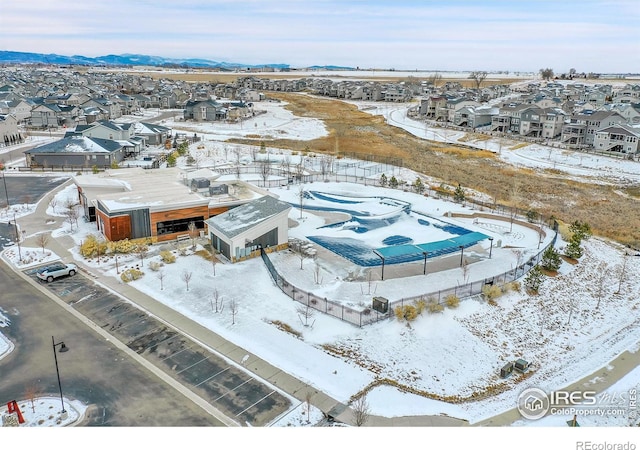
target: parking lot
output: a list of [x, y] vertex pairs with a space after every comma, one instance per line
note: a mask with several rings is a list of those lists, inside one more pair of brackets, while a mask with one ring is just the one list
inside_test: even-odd
[[251, 374], [214, 352], [200, 345], [163, 322], [149, 315], [132, 303], [101, 287], [85, 276], [79, 274], [72, 277], [61, 277], [50, 283], [42, 282], [36, 278], [36, 267], [25, 272], [37, 283], [41, 283], [62, 300], [137, 353], [165, 372], [242, 426], [265, 426], [290, 408], [291, 400], [279, 391], [255, 378]]

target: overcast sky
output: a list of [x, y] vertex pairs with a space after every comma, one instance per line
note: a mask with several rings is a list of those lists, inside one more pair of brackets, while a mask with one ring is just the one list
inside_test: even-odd
[[178, 58], [198, 58], [245, 64], [284, 63], [296, 68], [314, 65], [339, 65], [351, 67], [408, 70], [481, 70], [536, 71], [549, 66], [558, 74], [574, 67], [580, 72], [619, 73], [640, 72], [640, 0], [500, 0], [492, 1], [442, 0], [311, 0], [176, 0], [172, 1], [158, 0], [25, 0], [8, 2], [4, 0], [0, 17], [0, 50], [92, 56], [132, 53]]

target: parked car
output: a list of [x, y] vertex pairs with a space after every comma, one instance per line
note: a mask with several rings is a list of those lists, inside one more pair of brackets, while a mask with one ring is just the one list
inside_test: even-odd
[[74, 264], [56, 263], [42, 268], [37, 271], [37, 277], [42, 280], [49, 282], [55, 281], [53, 280], [62, 276], [73, 276], [77, 271], [77, 266]]

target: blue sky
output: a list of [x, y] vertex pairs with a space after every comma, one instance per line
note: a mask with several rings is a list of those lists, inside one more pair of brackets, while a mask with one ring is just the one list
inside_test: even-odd
[[640, 72], [640, 0], [525, 0], [469, 1], [289, 0], [276, 1], [266, 0], [109, 0], [82, 1], [72, 0], [26, 0], [5, 2], [0, 15], [0, 50], [92, 56], [133, 53], [181, 58], [199, 58], [246, 64], [284, 63], [296, 67], [327, 64], [366, 68], [409, 70], [482, 70], [537, 71], [548, 66], [558, 73], [574, 68], [580, 72], [621, 73]]

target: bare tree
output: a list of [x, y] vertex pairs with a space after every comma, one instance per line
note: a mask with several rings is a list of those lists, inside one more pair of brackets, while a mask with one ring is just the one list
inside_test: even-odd
[[223, 301], [217, 288], [214, 288], [212, 295], [211, 303], [212, 309], [215, 313], [221, 313], [223, 309]]
[[312, 391], [307, 391], [304, 398], [305, 400], [306, 411], [307, 417], [307, 423], [308, 425], [311, 421], [311, 416], [310, 418], [311, 412], [311, 401], [313, 397], [314, 393], [310, 392]]
[[320, 159], [320, 167], [323, 180], [327, 178], [326, 177], [331, 171], [331, 170], [333, 163], [333, 156], [329, 155], [323, 155]]
[[513, 224], [515, 217], [517, 213], [517, 206], [520, 202], [521, 190], [519, 183], [515, 180], [511, 189], [510, 196], [511, 207], [510, 214], [510, 234], [513, 229]]
[[241, 157], [241, 152], [239, 148], [235, 148], [234, 150], [235, 170], [236, 174], [236, 178], [240, 179], [240, 175]]
[[321, 284], [323, 279], [321, 276], [321, 268], [317, 261], [314, 267], [314, 283], [317, 284]]
[[547, 69], [540, 69], [539, 73], [544, 80], [549, 80], [554, 77], [554, 73], [553, 69], [549, 68], [545, 68]]
[[293, 252], [299, 257], [300, 261], [300, 269], [303, 270], [303, 263], [305, 259], [315, 256], [315, 251], [310, 242], [296, 239], [291, 241], [290, 247]]
[[281, 163], [281, 166], [286, 175], [287, 179], [289, 179], [291, 174], [291, 156], [290, 154], [286, 154], [283, 159]]
[[354, 422], [357, 427], [363, 426], [368, 420], [370, 416], [370, 407], [365, 394], [353, 402], [352, 407], [354, 418]]
[[473, 80], [476, 89], [479, 89], [482, 83], [486, 78], [488, 74], [486, 71], [474, 71], [472, 72], [471, 72], [468, 78], [472, 80]]
[[41, 233], [37, 235], [36, 240], [37, 245], [42, 249], [42, 253], [44, 254], [46, 245], [49, 241], [49, 235], [42, 233]]
[[263, 186], [267, 187], [267, 181], [269, 177], [271, 170], [271, 163], [269, 157], [269, 156], [268, 152], [265, 159], [261, 159], [258, 164], [259, 166], [259, 172], [261, 177], [263, 181]]
[[64, 213], [65, 219], [70, 225], [70, 231], [73, 231], [73, 224], [77, 224], [77, 220], [79, 215], [77, 208], [77, 203], [70, 199], [65, 202], [65, 209]]
[[58, 199], [55, 197], [53, 197], [50, 201], [49, 205], [50, 205], [52, 209], [54, 214], [56, 213], [56, 207], [58, 204]]
[[619, 280], [618, 288], [615, 294], [620, 294], [621, 292], [622, 285], [626, 279], [627, 277], [627, 270], [628, 258], [629, 254], [625, 252], [625, 254], [623, 258], [623, 262], [618, 266], [617, 274], [618, 272], [618, 282]]
[[191, 240], [192, 246], [192, 250], [196, 250], [196, 239], [198, 235], [199, 231], [195, 222], [196, 221], [190, 221], [188, 225], [188, 233]]
[[186, 286], [186, 290], [189, 291], [189, 283], [192, 277], [193, 273], [193, 272], [188, 271], [184, 271], [181, 276], [181, 279], [185, 282]]
[[161, 290], [163, 290], [163, 281], [165, 277], [165, 273], [163, 271], [159, 271], [157, 275], [158, 280], [159, 278]]
[[25, 389], [25, 397], [31, 404], [32, 412], [35, 413], [35, 401], [42, 393], [39, 387], [35, 384], [31, 383], [31, 384], [27, 385]]
[[303, 207], [304, 201], [307, 195], [305, 190], [304, 189], [303, 185], [300, 185], [299, 193], [298, 193], [300, 209], [300, 219], [304, 218], [303, 217]]
[[427, 81], [433, 85], [435, 87], [439, 86], [438, 85], [442, 80], [442, 75], [438, 72], [436, 72], [432, 74], [427, 78]]
[[609, 267], [605, 262], [601, 262], [598, 266], [597, 270], [596, 287], [596, 292], [597, 302], [596, 309], [598, 309], [602, 298], [604, 296], [605, 288], [605, 282], [607, 278], [609, 271]]
[[463, 283], [467, 284], [469, 276], [469, 264], [466, 258], [463, 258], [462, 264], [461, 266], [463, 277]]
[[578, 298], [576, 297], [568, 297], [569, 314], [567, 322], [567, 325], [570, 325], [571, 318], [574, 311], [575, 310], [577, 309], [578, 305]]
[[315, 310], [308, 305], [299, 305], [296, 307], [296, 311], [301, 322], [305, 327], [313, 327], [315, 320], [310, 324], [309, 322], [315, 315]]
[[139, 244], [135, 246], [135, 251], [141, 261], [141, 265], [143, 268], [144, 264], [144, 259], [148, 254], [148, 247], [143, 244]]
[[238, 311], [238, 304], [236, 300], [234, 299], [232, 299], [229, 303], [229, 307], [232, 317], [232, 324], [235, 324], [235, 316], [237, 315]]

